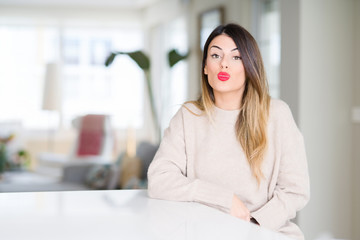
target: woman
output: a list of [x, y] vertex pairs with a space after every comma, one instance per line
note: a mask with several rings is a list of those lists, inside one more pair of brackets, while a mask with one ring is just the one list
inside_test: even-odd
[[197, 101], [185, 103], [172, 119], [159, 148], [148, 170], [148, 195], [153, 198], [180, 201], [192, 201], [202, 203], [219, 209], [239, 218], [282, 233], [297, 239], [303, 239], [303, 235], [298, 227], [290, 221], [296, 216], [296, 212], [303, 208], [309, 199], [309, 179], [303, 138], [294, 121], [289, 107], [280, 100], [271, 99], [268, 92], [268, 87], [261, 56], [255, 39], [243, 28], [235, 23], [217, 27], [210, 35], [205, 44], [202, 65], [202, 95]]

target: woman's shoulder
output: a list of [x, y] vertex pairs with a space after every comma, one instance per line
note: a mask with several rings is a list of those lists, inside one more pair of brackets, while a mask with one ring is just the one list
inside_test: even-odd
[[195, 101], [190, 101], [183, 103], [181, 109], [182, 113], [186, 115], [190, 114], [195, 116], [199, 116], [203, 115], [204, 112], [203, 112]]
[[270, 108], [269, 115], [270, 119], [275, 120], [275, 119], [280, 120], [289, 119], [287, 118], [292, 118], [292, 115], [291, 110], [288, 104], [282, 100], [280, 99], [274, 99], [272, 98], [270, 102]]
[[[302, 134], [292, 114], [292, 112], [288, 104], [285, 102], [281, 100], [277, 99], [272, 99], [270, 104], [269, 123], [268, 127], [271, 128], [276, 128], [275, 132], [277, 132], [276, 136], [282, 136], [288, 139], [303, 139]], [[275, 131], [270, 131], [273, 132]]]
[[183, 121], [186, 119], [190, 120], [194, 120], [194, 118], [200, 117], [204, 115], [202, 110], [197, 106], [196, 102], [190, 101], [189, 101], [182, 104], [181, 105], [175, 114], [173, 115], [172, 120], [174, 122], [179, 121]]
[[282, 113], [290, 111], [289, 105], [287, 103], [280, 99], [276, 99], [272, 98], [270, 101], [270, 112], [274, 112], [279, 113], [284, 112]]
[[175, 127], [182, 126], [186, 123], [191, 123], [191, 125], [195, 124], [198, 120], [202, 119], [203, 114], [204, 116], [202, 109], [201, 111], [199, 107], [197, 107], [196, 103], [190, 102], [186, 102], [182, 104], [181, 105], [170, 121], [169, 125]]
[[294, 119], [290, 108], [288, 104], [283, 101], [279, 99], [272, 99], [270, 105], [269, 121], [271, 126], [275, 126], [281, 129], [281, 131], [292, 132], [292, 130], [296, 129], [296, 132], [300, 133], [299, 132], [297, 125]]

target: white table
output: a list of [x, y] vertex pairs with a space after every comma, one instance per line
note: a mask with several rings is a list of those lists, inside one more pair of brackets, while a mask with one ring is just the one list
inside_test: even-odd
[[0, 193], [0, 239], [7, 240], [26, 240], [30, 239], [43, 240], [76, 240], [104, 240], [139, 239], [174, 240], [178, 239], [187, 240], [200, 239], [198, 240], [243, 239], [249, 240], [274, 239], [279, 240], [288, 238], [280, 234], [273, 232], [236, 218], [217, 210], [197, 203], [177, 202], [149, 199], [146, 190], [114, 190], [112, 191], [85, 191], [51, 192], [5, 193]]
[[[0, 180], [0, 193], [11, 192], [27, 192], [50, 191], [62, 191], [85, 190], [89, 189], [85, 184], [79, 183], [66, 181], [62, 181], [60, 178], [48, 176], [40, 173], [27, 171], [9, 171], [5, 172]], [[0, 240], [1, 238], [1, 232], [0, 234]]]

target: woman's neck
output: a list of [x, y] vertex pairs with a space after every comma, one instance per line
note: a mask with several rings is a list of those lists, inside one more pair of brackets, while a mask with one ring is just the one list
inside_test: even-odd
[[224, 94], [218, 95], [220, 94], [214, 94], [215, 99], [215, 103], [216, 107], [217, 107], [224, 110], [239, 110], [241, 107], [241, 100], [242, 96], [241, 95], [240, 99], [238, 95], [234, 96], [233, 94]]

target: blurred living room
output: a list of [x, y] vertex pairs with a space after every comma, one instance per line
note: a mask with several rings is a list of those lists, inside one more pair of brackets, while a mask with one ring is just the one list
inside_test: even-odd
[[146, 171], [156, 152], [164, 132], [173, 116], [185, 101], [197, 99], [200, 92], [201, 48], [212, 29], [222, 23], [237, 23], [249, 30], [259, 44], [265, 65], [271, 96], [288, 102], [298, 127], [304, 136], [311, 183], [311, 200], [298, 215], [296, 221], [308, 239], [360, 239], [360, 176], [360, 98], [360, 0], [105, 0], [0, 0], [0, 193], [17, 192], [135, 189], [146, 189]]

